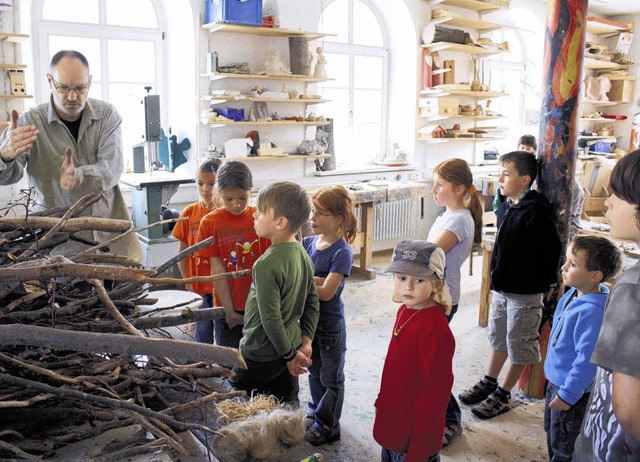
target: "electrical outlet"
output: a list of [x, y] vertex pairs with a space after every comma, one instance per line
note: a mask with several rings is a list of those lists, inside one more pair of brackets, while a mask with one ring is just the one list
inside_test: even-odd
[[417, 172], [410, 172], [409, 175], [409, 180], [411, 180], [415, 181], [420, 179], [419, 177], [419, 173]]

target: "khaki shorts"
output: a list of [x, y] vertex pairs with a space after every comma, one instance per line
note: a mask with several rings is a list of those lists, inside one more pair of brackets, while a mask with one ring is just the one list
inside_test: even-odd
[[500, 351], [507, 351], [510, 362], [515, 365], [522, 365], [535, 364], [541, 360], [539, 344], [539, 329], [542, 317], [543, 299], [543, 294], [516, 294], [492, 291], [492, 300], [489, 323], [489, 344], [492, 349]]

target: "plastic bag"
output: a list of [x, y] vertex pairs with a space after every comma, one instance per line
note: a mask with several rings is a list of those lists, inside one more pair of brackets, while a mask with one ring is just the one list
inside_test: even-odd
[[264, 0], [263, 3], [262, 15], [263, 19], [263, 25], [270, 27], [280, 27], [279, 16], [279, 9], [278, 5], [277, 0]]

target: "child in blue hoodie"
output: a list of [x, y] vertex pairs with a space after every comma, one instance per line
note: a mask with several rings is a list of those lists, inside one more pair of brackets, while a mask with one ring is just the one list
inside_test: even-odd
[[548, 453], [551, 462], [572, 461], [575, 440], [579, 434], [596, 373], [596, 365], [589, 362], [597, 340], [603, 320], [605, 303], [610, 290], [603, 284], [617, 273], [621, 266], [621, 255], [615, 244], [603, 237], [580, 235], [572, 240], [566, 252], [566, 261], [562, 268], [562, 275], [565, 286], [570, 288], [559, 301], [554, 315], [544, 367], [544, 371], [548, 380], [544, 416], [544, 427], [547, 434]]

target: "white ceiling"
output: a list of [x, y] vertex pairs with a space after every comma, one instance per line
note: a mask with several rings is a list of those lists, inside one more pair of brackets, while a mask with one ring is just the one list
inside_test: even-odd
[[636, 0], [589, 0], [588, 8], [590, 13], [607, 16], [613, 16], [627, 14], [635, 14], [640, 13], [640, 1]]

